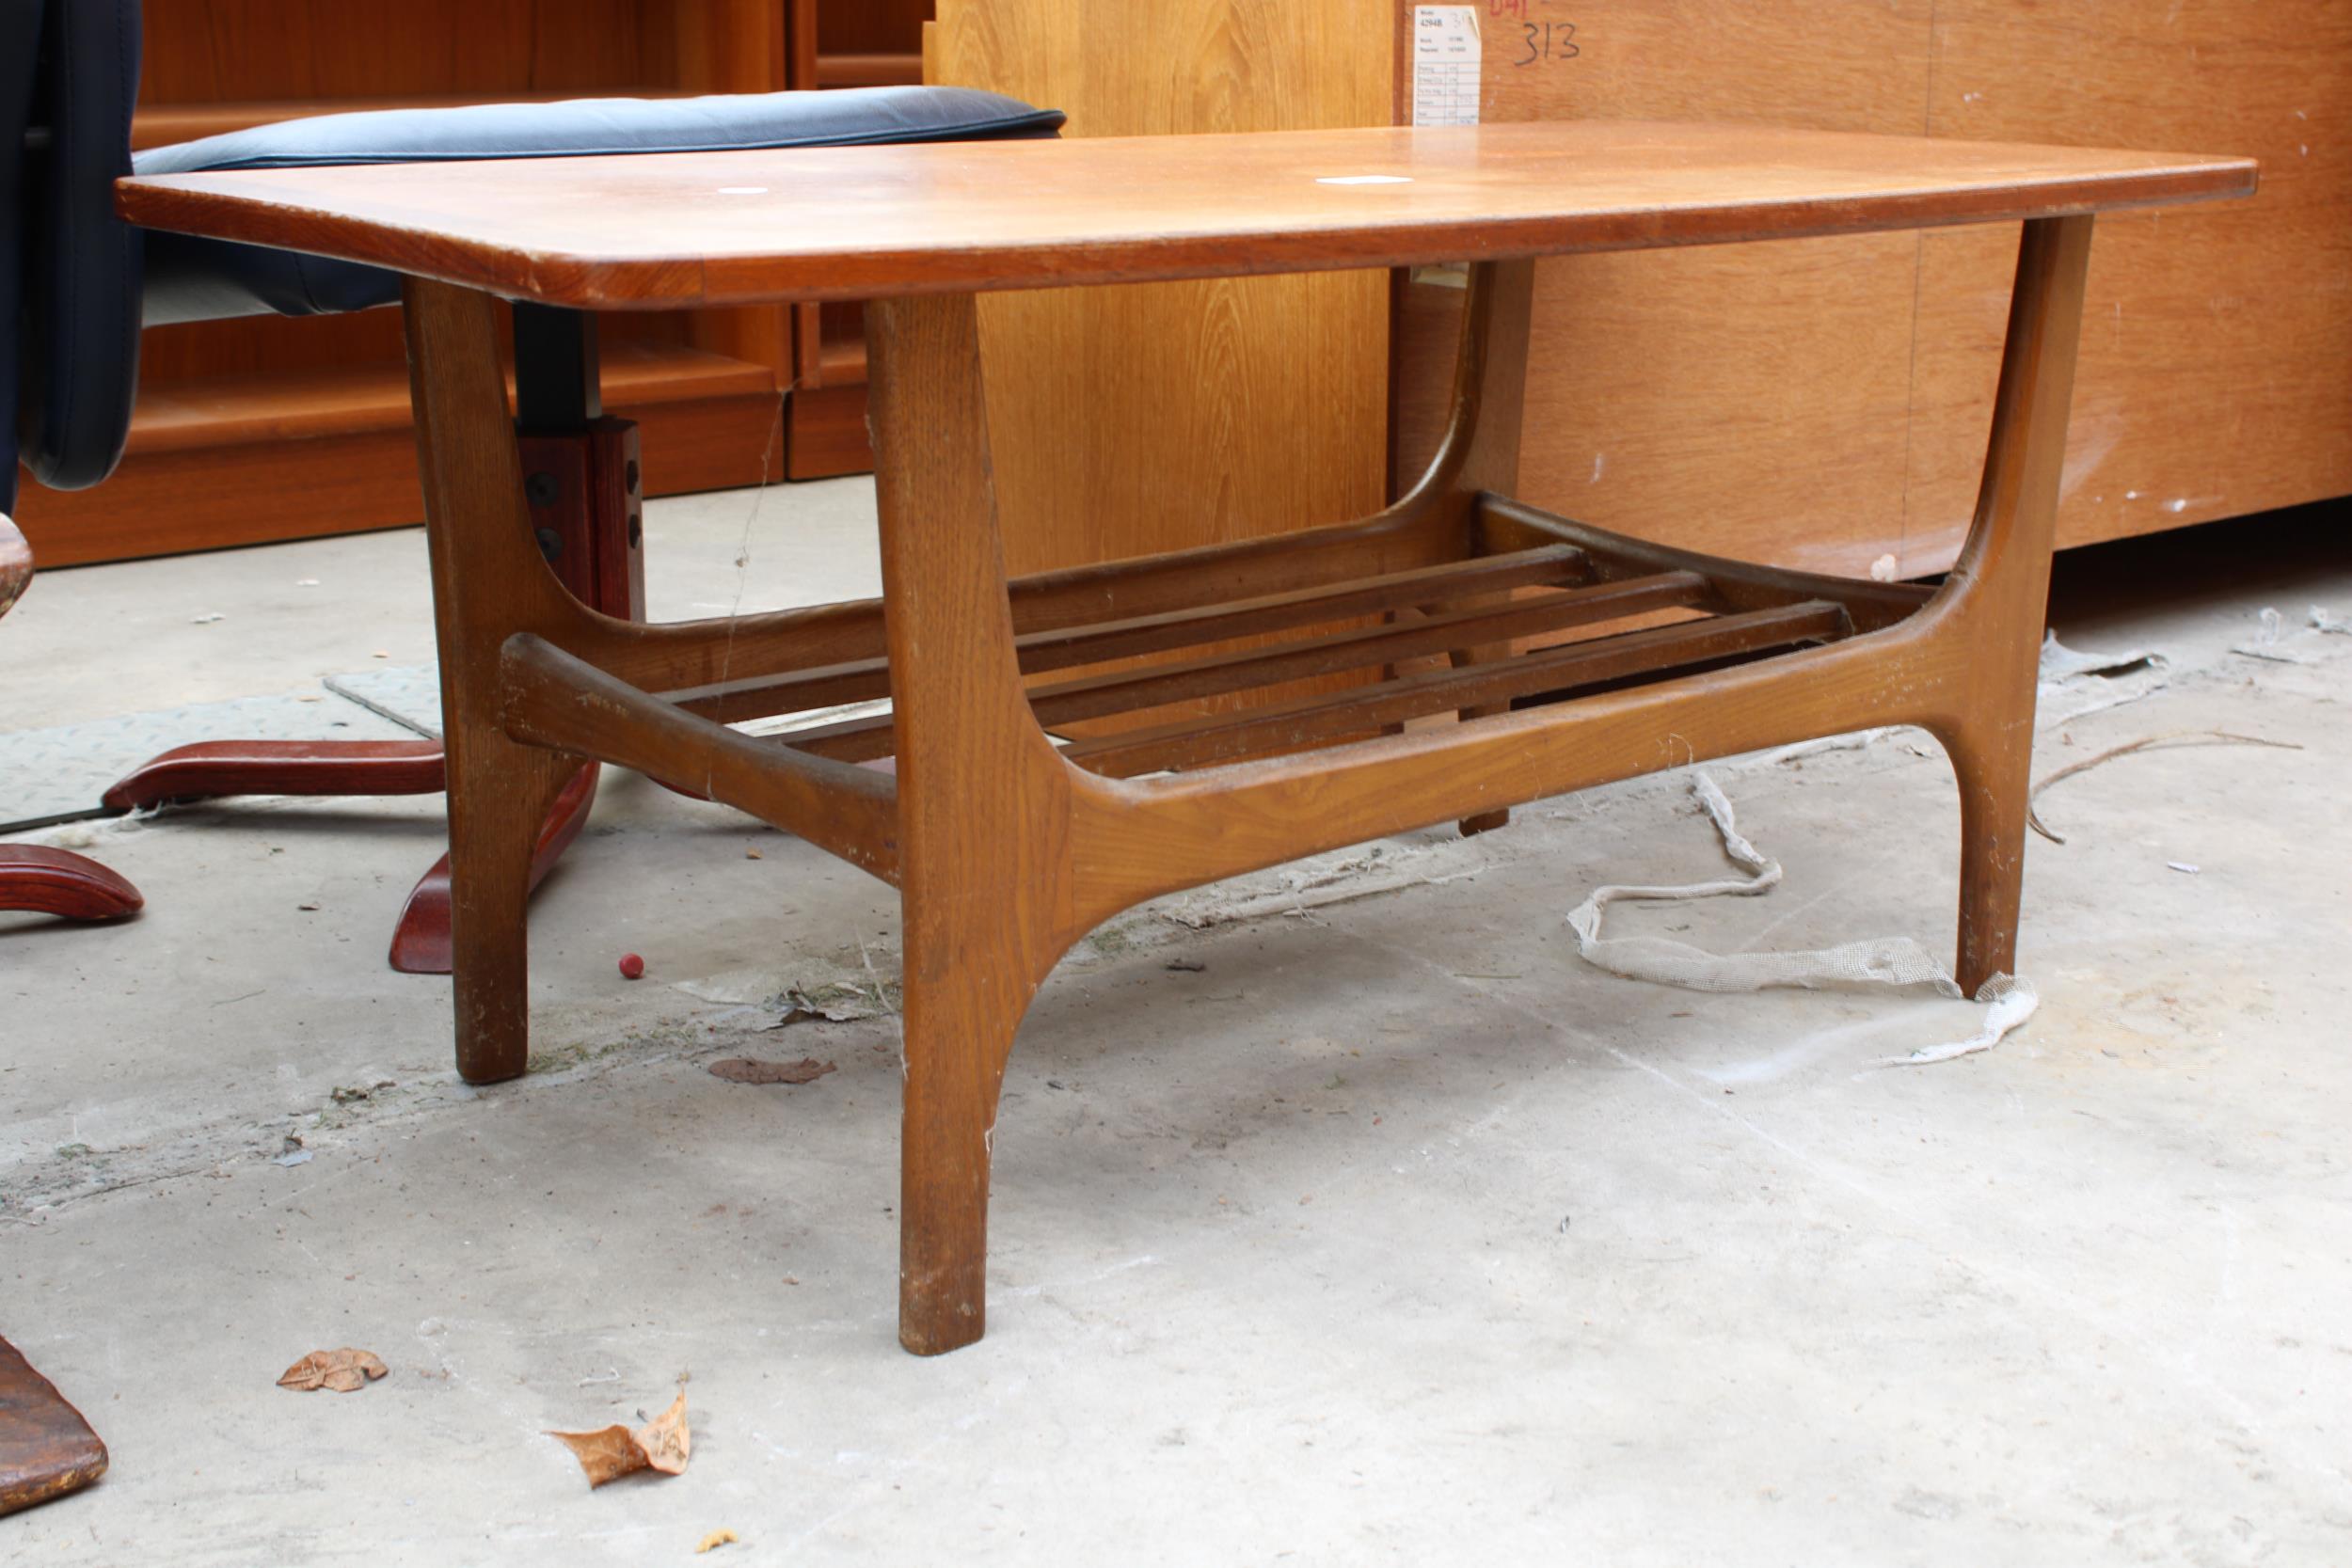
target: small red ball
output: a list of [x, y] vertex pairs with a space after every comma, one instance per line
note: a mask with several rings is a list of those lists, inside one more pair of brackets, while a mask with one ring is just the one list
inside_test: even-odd
[[636, 980], [644, 975], [645, 965], [642, 957], [634, 953], [627, 953], [622, 956], [618, 961], [619, 972], [626, 979]]

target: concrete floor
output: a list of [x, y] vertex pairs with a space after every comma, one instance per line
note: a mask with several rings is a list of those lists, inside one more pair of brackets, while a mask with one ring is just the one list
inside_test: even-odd
[[[1138, 911], [1079, 948], [1048, 983], [1014, 1055], [997, 1141], [990, 1337], [952, 1357], [918, 1362], [894, 1342], [897, 1037], [888, 1013], [763, 1033], [787, 985], [888, 988], [898, 920], [888, 891], [787, 837], [622, 777], [534, 911], [534, 1070], [522, 1083], [475, 1093], [449, 1070], [447, 984], [389, 974], [380, 954], [402, 895], [440, 842], [437, 801], [252, 801], [69, 832], [146, 889], [150, 912], [119, 930], [0, 922], [0, 1327], [94, 1419], [115, 1462], [94, 1491], [0, 1522], [0, 1560], [51, 1564], [684, 1562], [711, 1529], [741, 1536], [716, 1562], [2342, 1563], [2352, 1560], [2352, 912], [2346, 892], [2352, 638], [2291, 633], [2288, 663], [2233, 655], [2264, 606], [2352, 613], [2352, 529], [2334, 512], [2247, 523], [2068, 558], [2055, 620], [2076, 645], [2160, 647], [2168, 672], [2065, 693], [2041, 740], [2043, 771], [2142, 736], [2218, 728], [2302, 748], [2196, 747], [2117, 759], [2042, 798], [2067, 845], [2032, 844], [2022, 964], [2045, 997], [2041, 1016], [1994, 1052], [1927, 1069], [1868, 1064], [1973, 1026], [1968, 1006], [1869, 991], [1697, 995], [1614, 978], [1580, 963], [1562, 917], [1594, 884], [1718, 877], [1724, 863], [1679, 774], [1532, 806], [1502, 834], [1420, 833]], [[404, 532], [44, 576], [5, 630], [10, 724], [44, 724], [304, 684], [318, 673], [429, 657], [421, 540]], [[1788, 879], [1770, 898], [1629, 910], [1612, 921], [1725, 950], [1901, 933], [1949, 942], [1957, 810], [1943, 759], [1896, 735], [1852, 749], [1712, 768]], [[649, 507], [657, 614], [709, 613], [871, 587], [870, 491], [838, 484], [738, 495]], [[590, 1490], [546, 1431], [655, 1414], [684, 1382], [695, 1436], [687, 1474]], [[376, 1351], [392, 1373], [362, 1393], [294, 1395], [272, 1384], [304, 1352], [350, 1344]], [[744, 1087], [704, 1069], [738, 1053], [838, 1063], [806, 1087]]]

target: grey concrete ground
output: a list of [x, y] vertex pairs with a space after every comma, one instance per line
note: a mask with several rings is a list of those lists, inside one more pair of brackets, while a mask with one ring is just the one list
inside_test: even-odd
[[[1967, 1005], [1870, 992], [1697, 995], [1610, 977], [1580, 963], [1562, 918], [1593, 884], [1721, 876], [1724, 863], [1679, 774], [1534, 806], [1502, 834], [1419, 833], [1135, 913], [1077, 950], [1048, 983], [1015, 1053], [997, 1139], [990, 1337], [946, 1359], [915, 1361], [894, 1342], [897, 1039], [889, 1013], [766, 1032], [787, 985], [889, 999], [897, 917], [888, 891], [783, 835], [623, 778], [534, 910], [534, 1071], [478, 1094], [449, 1071], [447, 985], [387, 973], [381, 948], [408, 881], [439, 845], [432, 803], [249, 801], [96, 831], [91, 847], [148, 891], [150, 912], [124, 929], [76, 931], [0, 915], [0, 1327], [92, 1416], [115, 1465], [92, 1492], [0, 1522], [0, 1560], [66, 1563], [682, 1563], [709, 1530], [739, 1534], [712, 1562], [2342, 1563], [2352, 1560], [2352, 1029], [2346, 800], [2352, 638], [2290, 632], [2283, 661], [2234, 655], [2262, 606], [2352, 613], [2352, 538], [2340, 515], [2256, 524], [2072, 558], [2058, 599], [2060, 634], [2090, 648], [2153, 643], [2169, 670], [2070, 692], [2041, 741], [2043, 771], [2143, 736], [2216, 729], [2298, 745], [2191, 747], [2116, 759], [2042, 797], [2067, 845], [2032, 845], [2023, 963], [2045, 997], [2041, 1016], [1994, 1052], [1923, 1069], [1869, 1064], [1973, 1027]], [[369, 657], [426, 657], [421, 541], [403, 533], [45, 577], [6, 630], [12, 723], [271, 689]], [[1955, 795], [1941, 758], [1896, 735], [1858, 748], [1712, 769], [1788, 881], [1769, 898], [1631, 909], [1612, 920], [1727, 951], [1906, 932], [1946, 946], [1954, 894]], [[738, 572], [748, 497], [650, 508], [658, 611], [778, 602], [871, 578], [861, 486], [774, 492]], [[684, 1384], [696, 1443], [687, 1474], [589, 1490], [546, 1430], [637, 1421]], [[364, 1393], [294, 1395], [272, 1381], [308, 1350], [373, 1349], [392, 1372]], [[799, 1088], [723, 1083], [707, 1063], [739, 1053], [838, 1064]]]

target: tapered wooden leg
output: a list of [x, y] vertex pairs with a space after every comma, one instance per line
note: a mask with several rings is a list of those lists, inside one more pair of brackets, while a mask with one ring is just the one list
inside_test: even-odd
[[990, 471], [974, 300], [952, 296], [882, 301], [866, 311], [886, 619], [896, 724], [904, 967], [900, 1342], [914, 1354], [934, 1354], [976, 1341], [984, 1330], [989, 1172], [998, 1094], [1013, 1036], [1040, 982], [1069, 942], [1071, 790], [1067, 771], [1031, 718], [1020, 681]]
[[495, 746], [477, 736], [462, 764], [453, 745], [449, 784], [450, 845], [450, 916], [457, 1069], [468, 1084], [489, 1084], [521, 1076], [528, 1066], [528, 908], [537, 832], [565, 784], [567, 770], [548, 770], [549, 753], [534, 753], [527, 767], [500, 752], [527, 752], [501, 739]]
[[581, 759], [511, 742], [499, 724], [497, 656], [511, 632], [551, 628], [562, 622], [559, 587], [526, 525], [525, 499], [499, 353], [499, 305], [489, 295], [414, 278], [405, 286], [405, 320], [436, 606], [449, 805], [451, 917], [457, 1069], [471, 1084], [520, 1076], [528, 1062], [526, 905], [541, 826]]
[[905, 946], [900, 1293], [899, 1341], [914, 1354], [937, 1354], [978, 1340], [985, 1329], [987, 1222], [993, 1142], [1001, 1085], [1013, 1037], [1037, 986], [1020, 954], [992, 937], [977, 908], [956, 908], [952, 899], [933, 895], [930, 919], [910, 920]]
[[2013, 972], [2022, 891], [2037, 677], [2077, 341], [2093, 220], [2088, 215], [2030, 221], [2025, 225], [1983, 482], [1970, 536], [1953, 570], [1952, 614], [1969, 653], [1953, 698], [1934, 728], [1953, 764], [1960, 789], [1962, 853], [1956, 978], [1970, 995], [1994, 974]]
[[[1507, 497], [1517, 492], [1534, 263], [1534, 260], [1482, 263], [1474, 279], [1484, 314], [1473, 325], [1481, 339], [1474, 365], [1478, 380], [1475, 423], [1459, 483], [1461, 495], [1473, 497], [1481, 491]], [[1508, 642], [1454, 650], [1449, 659], [1457, 669], [1511, 656]], [[1507, 826], [1510, 811], [1502, 809], [1462, 818], [1457, 826], [1466, 836]], [[1462, 710], [1464, 721], [1509, 710], [1508, 705]], [[1462, 605], [1507, 602], [1507, 594]], [[1488, 553], [1486, 540], [1471, 543], [1480, 553]]]
[[1946, 742], [1959, 785], [1962, 850], [1958, 949], [1954, 974], [1964, 991], [1972, 996], [1993, 974], [2013, 973], [2022, 894], [2031, 752], [2030, 698], [2025, 736], [2018, 741], [1994, 736], [1987, 746], [1972, 736]]

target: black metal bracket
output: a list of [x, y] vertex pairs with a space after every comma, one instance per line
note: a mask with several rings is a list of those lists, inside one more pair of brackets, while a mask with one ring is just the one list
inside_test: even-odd
[[548, 433], [579, 429], [602, 416], [597, 325], [594, 314], [569, 309], [518, 301], [513, 307], [516, 362], [517, 428], [525, 432]]

